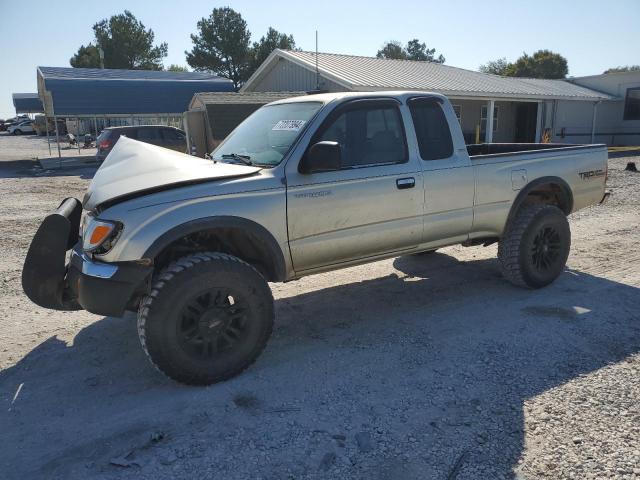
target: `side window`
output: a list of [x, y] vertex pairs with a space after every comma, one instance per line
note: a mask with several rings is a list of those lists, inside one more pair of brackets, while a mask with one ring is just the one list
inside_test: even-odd
[[165, 141], [176, 143], [178, 143], [185, 140], [185, 135], [178, 131], [179, 130], [169, 129], [163, 129], [162, 132]]
[[325, 128], [323, 132], [315, 141], [334, 141], [339, 143], [342, 149], [342, 158], [344, 168], [381, 164], [403, 163], [407, 161], [407, 149], [402, 121], [398, 107], [391, 104], [371, 105], [365, 106], [361, 105], [349, 107], [341, 113]]
[[409, 102], [410, 109], [418, 142], [420, 155], [423, 160], [436, 160], [450, 157], [453, 153], [453, 143], [449, 126], [441, 106], [436, 100], [424, 98], [426, 99], [414, 99]]
[[153, 128], [138, 128], [137, 131], [137, 140], [144, 142], [151, 142], [159, 140], [160, 136], [159, 129]]

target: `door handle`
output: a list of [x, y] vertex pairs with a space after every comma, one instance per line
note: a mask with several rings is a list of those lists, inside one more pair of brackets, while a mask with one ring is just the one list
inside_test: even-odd
[[406, 177], [408, 178], [401, 178], [396, 180], [396, 184], [398, 189], [407, 189], [415, 187], [415, 178], [411, 177]]

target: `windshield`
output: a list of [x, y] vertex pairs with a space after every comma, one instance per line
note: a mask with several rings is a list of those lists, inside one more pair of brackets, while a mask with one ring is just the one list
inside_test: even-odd
[[296, 102], [264, 106], [256, 111], [245, 120], [212, 152], [211, 157], [216, 160], [259, 165], [274, 166], [279, 164], [306, 124], [323, 105], [319, 102]]

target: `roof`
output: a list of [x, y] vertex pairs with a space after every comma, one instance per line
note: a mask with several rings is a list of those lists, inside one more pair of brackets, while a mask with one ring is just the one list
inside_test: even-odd
[[561, 80], [548, 80], [497, 76], [436, 63], [423, 61], [383, 59], [372, 57], [325, 53], [320, 53], [316, 56], [315, 52], [281, 50], [276, 49], [244, 85], [242, 91], [253, 89], [279, 58], [283, 58], [311, 71], [315, 71], [317, 63], [320, 74], [349, 90], [425, 90], [437, 92], [450, 96], [490, 98], [555, 99], [582, 100], [614, 100], [613, 96]]
[[220, 77], [214, 74], [205, 72], [180, 72], [149, 70], [104, 69], [86, 68], [54, 67], [49, 67], [39, 66], [38, 69], [45, 78], [84, 80], [106, 79], [111, 80], [146, 80], [169, 81], [217, 81], [227, 83], [232, 83], [228, 79]]
[[16, 110], [16, 114], [25, 113], [40, 113], [44, 111], [42, 103], [37, 93], [12, 93], [13, 103]]
[[251, 104], [262, 105], [279, 100], [292, 97], [306, 95], [306, 92], [245, 92], [241, 93], [231, 92], [199, 92], [194, 95], [189, 107], [190, 109], [194, 107], [197, 101], [203, 104]]
[[137, 70], [95, 69], [52, 67], [38, 67], [38, 91], [47, 111], [47, 115], [70, 116], [169, 114], [180, 114], [186, 110], [193, 95], [198, 92], [209, 92], [214, 91], [229, 92], [233, 91], [233, 84], [230, 80], [209, 73], [195, 72], [176, 72]]

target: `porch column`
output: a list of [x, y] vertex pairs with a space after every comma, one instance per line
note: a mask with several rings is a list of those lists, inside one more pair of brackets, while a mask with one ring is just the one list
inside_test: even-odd
[[487, 102], [487, 113], [486, 126], [485, 139], [485, 143], [492, 143], [493, 139], [493, 117], [495, 102], [493, 99]]
[[590, 143], [594, 144], [595, 138], [595, 131], [596, 123], [597, 111], [597, 107], [600, 102], [594, 102], [593, 105], [592, 122], [591, 135], [591, 139]]
[[540, 143], [541, 139], [543, 124], [542, 126], [543, 120], [542, 114], [543, 106], [543, 102], [537, 102], [536, 128], [536, 130], [534, 142], [536, 143]]

